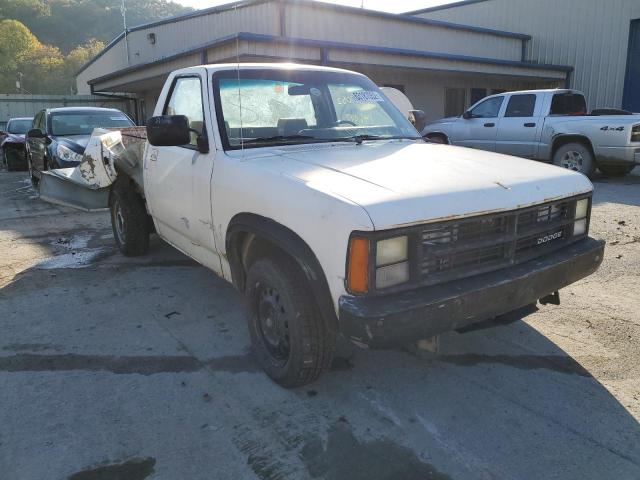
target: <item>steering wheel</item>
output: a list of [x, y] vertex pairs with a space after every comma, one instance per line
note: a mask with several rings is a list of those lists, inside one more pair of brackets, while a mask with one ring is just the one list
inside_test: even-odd
[[333, 123], [335, 123], [335, 126], [340, 126], [338, 125], [344, 124], [349, 125], [354, 127], [358, 126], [353, 122], [348, 120], [339, 120]]

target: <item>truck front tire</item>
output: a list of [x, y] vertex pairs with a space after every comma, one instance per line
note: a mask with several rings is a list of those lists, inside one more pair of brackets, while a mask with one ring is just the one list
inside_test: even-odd
[[560, 146], [555, 152], [553, 156], [553, 163], [558, 166], [582, 173], [587, 176], [591, 176], [596, 171], [596, 165], [593, 154], [590, 148], [583, 143], [575, 142], [571, 142]]
[[110, 195], [109, 202], [113, 232], [116, 243], [121, 253], [126, 256], [140, 256], [146, 254], [149, 248], [150, 223], [143, 198], [134, 189], [127, 178], [119, 178], [114, 184]]
[[282, 255], [265, 257], [256, 260], [248, 269], [245, 293], [249, 308], [248, 324], [254, 353], [256, 358], [269, 377], [277, 383], [286, 388], [301, 386], [313, 382], [329, 368], [335, 344], [335, 336], [328, 331], [318, 310], [302, 273], [296, 264], [290, 259]]

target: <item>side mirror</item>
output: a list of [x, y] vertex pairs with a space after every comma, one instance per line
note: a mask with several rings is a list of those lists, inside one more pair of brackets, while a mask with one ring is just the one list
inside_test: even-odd
[[414, 126], [419, 133], [422, 134], [422, 132], [426, 126], [427, 122], [427, 118], [425, 112], [421, 110], [410, 110], [409, 113], [408, 119]]
[[27, 133], [26, 137], [40, 139], [45, 138], [45, 134], [39, 129], [30, 129]]
[[462, 116], [462, 118], [467, 120], [473, 118], [473, 114], [469, 111], [465, 111]]
[[147, 139], [150, 144], [154, 146], [179, 146], [189, 144], [191, 140], [189, 122], [187, 117], [182, 115], [170, 116], [164, 115], [149, 118], [146, 126], [147, 134]]

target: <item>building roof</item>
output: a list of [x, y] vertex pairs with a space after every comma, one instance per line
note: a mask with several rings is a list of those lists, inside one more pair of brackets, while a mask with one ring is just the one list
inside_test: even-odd
[[[530, 40], [531, 36], [525, 34], [466, 25], [437, 20], [423, 18], [402, 14], [395, 14], [360, 8], [325, 3], [312, 0], [242, 0], [227, 4], [195, 11], [165, 19], [144, 24], [127, 29], [126, 33], [149, 29], [161, 25], [179, 22], [190, 19], [266, 3], [279, 3], [284, 5], [305, 4], [331, 11], [357, 13], [361, 15], [414, 24], [480, 33], [523, 40]], [[76, 75], [80, 74], [120, 41], [126, 34], [122, 32], [107, 44], [104, 49], [80, 68]]]

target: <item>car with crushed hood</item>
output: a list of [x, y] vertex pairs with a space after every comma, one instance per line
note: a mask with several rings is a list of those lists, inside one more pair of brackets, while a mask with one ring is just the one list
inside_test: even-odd
[[79, 164], [91, 133], [96, 128], [120, 128], [134, 126], [132, 120], [124, 113], [117, 109], [93, 107], [62, 107], [41, 110], [34, 118], [32, 128], [26, 133], [26, 145], [28, 166], [31, 178], [34, 184], [38, 182], [41, 171], [50, 169], [74, 167]]
[[558, 304], [560, 289], [593, 273], [603, 260], [604, 242], [588, 236], [593, 187], [587, 176], [563, 168], [496, 153], [428, 143], [419, 135], [425, 113], [412, 110], [413, 125], [372, 81], [362, 74], [336, 68], [291, 64], [219, 64], [186, 68], [169, 74], [146, 130], [96, 131], [82, 163], [74, 169], [45, 172], [40, 194], [48, 198], [87, 185], [82, 195], [68, 195], [59, 202], [69, 205], [74, 198], [95, 199], [92, 209], [109, 206], [116, 245], [125, 256], [144, 255], [149, 249], [149, 237], [153, 232], [236, 287], [246, 298], [248, 328], [254, 355], [269, 377], [288, 388], [312, 382], [328, 369], [339, 335], [364, 348], [394, 348], [516, 311], [521, 318], [539, 304]]
[[6, 127], [0, 146], [2, 158], [9, 171], [16, 170], [27, 170], [27, 165], [25, 146], [25, 134], [31, 128], [33, 117], [17, 117], [8, 120]]

